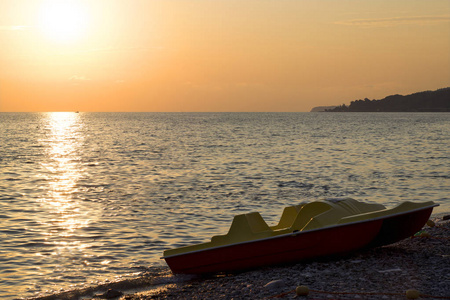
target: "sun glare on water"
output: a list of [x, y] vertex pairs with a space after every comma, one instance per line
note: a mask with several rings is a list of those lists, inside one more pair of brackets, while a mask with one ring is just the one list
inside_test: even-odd
[[87, 31], [89, 23], [89, 17], [87, 8], [84, 6], [82, 1], [66, 0], [49, 0], [42, 3], [39, 13], [38, 26], [40, 32], [53, 42], [64, 43], [70, 43], [78, 41]]

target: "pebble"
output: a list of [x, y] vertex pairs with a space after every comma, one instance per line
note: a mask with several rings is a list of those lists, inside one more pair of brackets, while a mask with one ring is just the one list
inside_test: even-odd
[[284, 287], [285, 284], [283, 280], [279, 279], [280, 280], [274, 280], [266, 284], [264, 287], [270, 290], [276, 290], [281, 288]]
[[301, 285], [302, 286], [297, 286], [296, 291], [296, 295], [299, 296], [305, 296], [309, 294], [309, 288], [307, 286]]
[[410, 289], [406, 291], [406, 295], [407, 299], [417, 299], [421, 296], [420, 295], [419, 291], [418, 291], [414, 289]]
[[107, 299], [111, 299], [119, 297], [123, 295], [123, 293], [119, 291], [111, 289], [107, 289], [109, 290], [105, 292], [105, 293], [97, 297]]

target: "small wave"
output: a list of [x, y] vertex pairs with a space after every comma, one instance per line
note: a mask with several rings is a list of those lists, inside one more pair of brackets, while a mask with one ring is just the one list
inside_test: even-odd
[[439, 178], [450, 179], [450, 175], [424, 175], [421, 177], [428, 178]]
[[83, 184], [79, 183], [78, 185], [77, 183], [77, 186], [87, 188], [93, 188], [104, 187], [108, 187], [112, 185], [112, 184], [105, 183], [103, 184]]
[[43, 300], [66, 299], [75, 299], [83, 297], [97, 297], [105, 291], [109, 289], [119, 290], [125, 294], [138, 291], [149, 291], [158, 289], [165, 285], [181, 283], [194, 279], [195, 275], [173, 275], [168, 267], [153, 267], [147, 268], [143, 267], [144, 271], [136, 278], [114, 281], [116, 282], [109, 282], [89, 287], [65, 291], [49, 295], [42, 295], [29, 299], [32, 300]]
[[22, 179], [20, 178], [7, 178], [3, 180], [7, 181], [19, 181]]
[[28, 242], [30, 243], [25, 243], [20, 246], [28, 248], [40, 247], [38, 248], [45, 247], [51, 247], [55, 246], [51, 243], [45, 242]]
[[306, 183], [295, 181], [288, 181], [284, 182], [280, 181], [279, 183], [278, 181], [278, 187], [290, 187], [306, 189], [312, 189], [314, 186], [314, 184]]
[[15, 229], [0, 229], [0, 233], [4, 234], [17, 235], [24, 233], [26, 230], [22, 228], [19, 228]]

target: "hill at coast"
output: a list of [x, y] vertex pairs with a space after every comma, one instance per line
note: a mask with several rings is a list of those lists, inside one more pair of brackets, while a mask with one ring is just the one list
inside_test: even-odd
[[326, 109], [327, 112], [450, 112], [450, 87], [449, 87], [431, 91], [425, 91], [403, 96], [397, 94], [388, 96], [380, 100], [370, 100], [368, 99], [352, 101], [348, 106], [344, 104], [331, 109]]

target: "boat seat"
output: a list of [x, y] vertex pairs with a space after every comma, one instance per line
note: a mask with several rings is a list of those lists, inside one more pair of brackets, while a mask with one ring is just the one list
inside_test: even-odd
[[279, 222], [277, 225], [269, 227], [273, 230], [278, 230], [283, 229], [290, 228], [294, 222], [301, 208], [304, 204], [300, 204], [300, 205], [291, 206], [284, 208], [284, 209]]
[[238, 215], [234, 217], [233, 221], [227, 234], [223, 235], [213, 236], [211, 239], [211, 243], [215, 246], [223, 245], [247, 241], [271, 236], [273, 235], [273, 231], [267, 224], [262, 217], [258, 212], [253, 212], [251, 213]]

